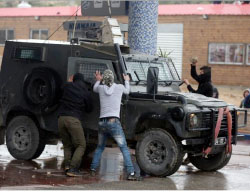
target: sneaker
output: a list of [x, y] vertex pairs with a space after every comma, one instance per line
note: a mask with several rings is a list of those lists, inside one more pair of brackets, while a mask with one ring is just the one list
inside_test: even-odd
[[68, 176], [73, 177], [82, 176], [79, 171], [79, 170], [75, 168], [72, 168], [70, 169], [66, 172], [67, 177]]
[[70, 168], [70, 166], [68, 165], [66, 165], [64, 169], [66, 173]]
[[96, 170], [95, 169], [91, 169], [90, 174], [93, 178], [94, 177], [96, 176]]
[[143, 178], [139, 176], [135, 176], [137, 175], [133, 172], [134, 173], [130, 173], [127, 177], [127, 180], [134, 181], [141, 181], [142, 179]]

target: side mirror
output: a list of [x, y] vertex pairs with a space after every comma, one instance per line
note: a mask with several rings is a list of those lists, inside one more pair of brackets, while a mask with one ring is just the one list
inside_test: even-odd
[[147, 79], [147, 93], [150, 94], [157, 94], [158, 88], [158, 84], [159, 68], [157, 67], [150, 67], [148, 68]]

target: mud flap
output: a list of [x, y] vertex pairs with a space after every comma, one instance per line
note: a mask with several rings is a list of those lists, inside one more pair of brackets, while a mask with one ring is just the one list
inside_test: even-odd
[[2, 127], [0, 127], [0, 145], [4, 144], [4, 143], [5, 129]]
[[[5, 128], [2, 126], [0, 126], [0, 145], [4, 144], [5, 140], [4, 141], [5, 136], [4, 138], [5, 134]], [[0, 125], [3, 125], [3, 121], [2, 108], [0, 108]]]

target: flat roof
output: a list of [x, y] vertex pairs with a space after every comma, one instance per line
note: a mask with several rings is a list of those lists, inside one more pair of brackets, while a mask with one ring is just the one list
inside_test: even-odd
[[180, 5], [182, 4], [178, 4], [174, 5], [160, 5], [158, 10], [158, 14], [161, 15], [205, 15], [203, 14], [210, 15], [250, 15], [250, 4], [244, 4], [240, 5], [236, 4], [188, 4]]
[[[159, 5], [158, 12], [159, 15], [201, 15], [205, 14], [210, 15], [250, 15], [250, 4], [244, 4], [240, 5], [236, 4], [170, 4], [166, 5]], [[36, 16], [73, 16], [77, 10], [77, 15], [81, 17], [81, 8], [74, 6], [69, 6], [67, 7], [42, 7], [20, 8], [0, 8], [0, 17], [15, 17]]]
[[[76, 12], [77, 11], [77, 15], [81, 16], [81, 9], [76, 6], [69, 6], [67, 7], [40, 7], [22, 8], [0, 8], [0, 17], [13, 17], [32, 16], [71, 16], [75, 14]], [[78, 12], [77, 10], [78, 9]]]

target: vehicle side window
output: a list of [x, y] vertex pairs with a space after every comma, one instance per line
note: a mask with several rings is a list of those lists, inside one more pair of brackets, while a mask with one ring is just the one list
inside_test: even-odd
[[[91, 84], [95, 82], [95, 78], [94, 75], [96, 71], [100, 71], [102, 73], [105, 71], [103, 70], [109, 69], [113, 71], [114, 73], [114, 68], [112, 62], [112, 60], [108, 60], [91, 58], [72, 57], [69, 57], [68, 60], [68, 71], [67, 78], [76, 73], [81, 73], [84, 75], [85, 81], [91, 83]], [[117, 82], [117, 78], [115, 72], [114, 74], [115, 82]]]
[[108, 69], [108, 66], [106, 64], [102, 63], [86, 62], [88, 61], [83, 62], [83, 61], [80, 62], [78, 61], [75, 66], [75, 72], [78, 72], [83, 74], [85, 78], [86, 81], [93, 81], [94, 79], [94, 75], [96, 71], [101, 71], [102, 74], [104, 70]]

